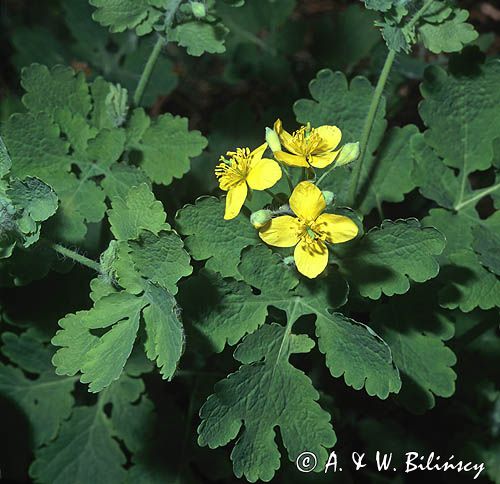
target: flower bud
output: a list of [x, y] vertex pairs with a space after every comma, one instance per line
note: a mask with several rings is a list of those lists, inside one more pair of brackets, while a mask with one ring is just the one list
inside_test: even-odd
[[281, 151], [281, 145], [278, 134], [273, 129], [269, 128], [266, 127], [266, 141], [273, 152]]
[[191, 7], [193, 14], [196, 18], [204, 18], [206, 15], [206, 10], [205, 6], [202, 2], [194, 1], [192, 2], [191, 3]]
[[354, 143], [349, 143], [343, 146], [338, 157], [335, 162], [336, 166], [342, 166], [350, 163], [354, 161], [359, 157], [360, 153], [360, 149], [359, 142]]
[[288, 256], [283, 259], [284, 264], [290, 266], [295, 264], [294, 256]]
[[323, 193], [324, 198], [327, 206], [328, 206], [332, 204], [334, 200], [334, 196], [333, 192], [325, 190], [321, 192]]
[[264, 209], [252, 213], [250, 219], [251, 224], [257, 229], [260, 229], [270, 221], [272, 217], [272, 213], [270, 210]]

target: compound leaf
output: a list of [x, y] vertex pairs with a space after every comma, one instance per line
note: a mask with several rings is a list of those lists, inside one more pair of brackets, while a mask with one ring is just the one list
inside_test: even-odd
[[336, 438], [330, 423], [330, 416], [318, 404], [319, 395], [306, 375], [289, 363], [290, 356], [299, 353], [308, 353], [315, 344], [305, 335], [294, 335], [278, 324], [265, 325], [251, 335], [246, 337], [235, 352], [235, 357], [243, 364], [238, 371], [216, 385], [214, 394], [210, 396], [200, 411], [202, 422], [198, 428], [200, 445], [215, 448], [226, 444], [238, 437], [231, 454], [235, 474], [239, 479], [243, 476], [252, 483], [259, 479], [270, 481], [280, 465], [280, 455], [276, 441], [275, 427], [279, 427], [283, 444], [291, 461], [295, 460], [304, 449], [309, 449], [317, 455], [320, 468], [325, 464], [328, 449], [335, 444]]

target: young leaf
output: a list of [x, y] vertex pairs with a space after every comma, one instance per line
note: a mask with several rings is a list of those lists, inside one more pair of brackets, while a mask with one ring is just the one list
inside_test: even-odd
[[243, 364], [238, 371], [216, 385], [214, 395], [210, 396], [200, 411], [202, 422], [198, 428], [200, 445], [214, 448], [224, 445], [239, 436], [231, 454], [235, 474], [239, 479], [243, 476], [250, 482], [271, 480], [280, 465], [280, 455], [276, 441], [275, 427], [279, 427], [282, 440], [291, 461], [295, 460], [304, 449], [308, 449], [318, 457], [319, 468], [323, 467], [327, 457], [327, 450], [335, 444], [336, 438], [330, 423], [330, 416], [318, 404], [319, 395], [306, 375], [289, 363], [290, 356], [299, 353], [308, 353], [315, 344], [305, 335], [294, 335], [278, 324], [264, 326], [251, 335], [246, 337], [235, 352], [235, 357]]
[[451, 18], [449, 18], [440, 23], [424, 23], [419, 29], [419, 36], [425, 47], [435, 54], [443, 53], [460, 52], [464, 46], [472, 42], [478, 38], [479, 34], [475, 31], [474, 26], [468, 23], [469, 13], [467, 10], [455, 9]]
[[415, 219], [393, 221], [385, 220], [379, 228], [374, 228], [358, 241], [344, 247], [338, 246], [335, 250], [334, 254], [337, 259], [342, 273], [357, 291], [363, 296], [372, 299], [378, 299], [384, 294], [390, 296], [407, 292], [410, 287], [410, 280], [417, 282], [424, 282], [436, 276], [440, 270], [435, 257], [442, 253], [445, 246], [445, 237], [437, 230], [424, 227]]
[[196, 21], [191, 21], [179, 25], [169, 32], [169, 40], [176, 42], [181, 46], [186, 48], [188, 54], [199, 57], [204, 53], [223, 53], [226, 49], [224, 41], [229, 31], [223, 24], [219, 23], [213, 24]]

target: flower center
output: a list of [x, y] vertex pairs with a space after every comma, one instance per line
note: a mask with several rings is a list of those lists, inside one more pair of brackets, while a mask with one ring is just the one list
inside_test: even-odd
[[227, 190], [246, 179], [250, 170], [251, 158], [251, 153], [249, 148], [237, 148], [237, 150], [233, 152], [227, 152], [226, 155], [230, 159], [226, 159], [223, 155], [220, 158], [221, 163], [215, 167], [215, 174], [219, 181], [220, 185], [223, 190]]
[[293, 139], [298, 149], [303, 156], [309, 156], [316, 151], [318, 147], [321, 142], [321, 138], [318, 133], [316, 129], [310, 127], [309, 122], [307, 126], [303, 126], [292, 134]]

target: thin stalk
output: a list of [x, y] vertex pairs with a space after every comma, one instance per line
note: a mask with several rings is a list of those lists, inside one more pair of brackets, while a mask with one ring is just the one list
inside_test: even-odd
[[494, 185], [483, 190], [478, 191], [475, 195], [466, 200], [459, 203], [455, 206], [455, 210], [458, 211], [462, 209], [468, 205], [475, 202], [479, 200], [485, 196], [499, 189], [500, 187], [500, 183], [498, 183]]
[[453, 348], [457, 351], [462, 350], [466, 346], [478, 338], [483, 334], [498, 326], [498, 321], [495, 319], [487, 319], [469, 330], [459, 337], [454, 340]]
[[[164, 48], [167, 43], [167, 38], [162, 35], [159, 35], [145, 66], [134, 94], [133, 101], [134, 105], [138, 106], [142, 99], [145, 90], [149, 82], [154, 68], [163, 48]], [[164, 29], [166, 33], [170, 30], [177, 10], [182, 2], [182, 0], [173, 0], [165, 14]]]
[[287, 180], [288, 185], [290, 193], [290, 195], [293, 191], [293, 182], [291, 178], [290, 174], [287, 167], [283, 164], [281, 166]]
[[44, 241], [46, 245], [61, 255], [89, 268], [99, 273], [102, 272], [100, 264], [95, 261], [84, 256], [60, 244], [48, 241]]
[[154, 68], [163, 48], [166, 44], [166, 39], [160, 35], [157, 40], [150, 55], [143, 71], [140, 79], [134, 94], [133, 100], [134, 106], [139, 106], [149, 81]]
[[[359, 161], [354, 167], [349, 188], [349, 197], [350, 205], [353, 206], [356, 200], [357, 191], [361, 174], [363, 164], [367, 153], [368, 145], [374, 122], [385, 86], [396, 56], [396, 52], [390, 49], [383, 68], [374, 93], [366, 120], [363, 129], [360, 142], [361, 150]], [[406, 26], [407, 30], [411, 30], [426, 11], [433, 4], [435, 0], [427, 0]]]
[[360, 154], [359, 161], [354, 166], [351, 178], [349, 190], [349, 197], [350, 205], [353, 206], [356, 200], [356, 196], [362, 169], [363, 164], [366, 156], [370, 137], [375, 119], [380, 103], [384, 89], [395, 59], [396, 53], [394, 50], [390, 49], [385, 62], [374, 93], [364, 125], [360, 142]]
[[336, 161], [334, 161], [329, 169], [324, 173], [323, 173], [321, 177], [317, 180], [316, 184], [319, 188], [319, 186], [324, 179], [336, 168]]

